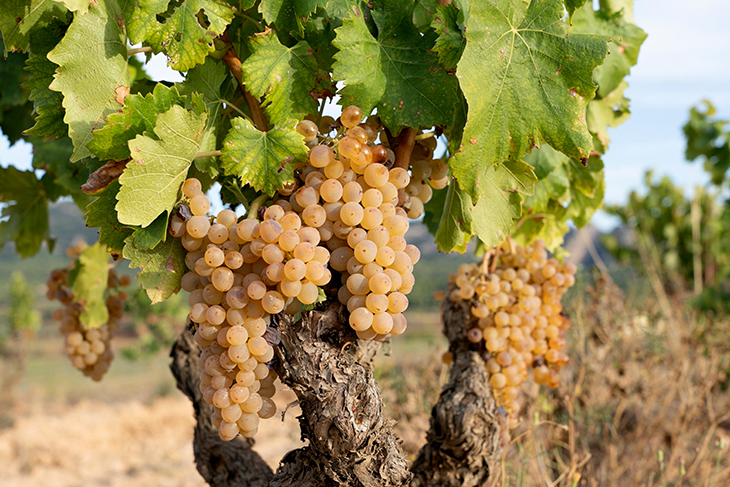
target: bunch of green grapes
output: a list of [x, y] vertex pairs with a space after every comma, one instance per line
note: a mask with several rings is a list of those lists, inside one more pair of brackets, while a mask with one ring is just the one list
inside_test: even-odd
[[[65, 351], [75, 368], [96, 381], [100, 381], [109, 368], [114, 356], [111, 346], [111, 339], [121, 319], [128, 293], [118, 288], [128, 286], [132, 280], [127, 275], [120, 276], [113, 270], [109, 271], [107, 282], [107, 294], [106, 304], [109, 317], [107, 322], [97, 328], [87, 328], [80, 322], [81, 306], [68, 285], [68, 276], [73, 264], [69, 268], [52, 270], [47, 283], [47, 299], [58, 300], [64, 307], [54, 311], [53, 318], [60, 323], [60, 330], [65, 340]], [[72, 258], [77, 258], [87, 245], [78, 244], [67, 250], [67, 255]]]
[[490, 381], [497, 404], [505, 409], [508, 415], [508, 424], [511, 429], [518, 425], [519, 403], [519, 386], [527, 379], [530, 369], [536, 383], [555, 388], [559, 385], [558, 370], [569, 363], [569, 358], [563, 351], [566, 345], [565, 334], [570, 322], [562, 313], [561, 299], [569, 287], [574, 286], [576, 267], [571, 263], [560, 264], [555, 258], [549, 258], [543, 242], [538, 240], [532, 245], [524, 248], [507, 240], [501, 247], [499, 253], [494, 254], [493, 269], [489, 269], [487, 260], [482, 264], [462, 264], [450, 278], [450, 300], [468, 305], [474, 324], [467, 334], [468, 340], [485, 350]]

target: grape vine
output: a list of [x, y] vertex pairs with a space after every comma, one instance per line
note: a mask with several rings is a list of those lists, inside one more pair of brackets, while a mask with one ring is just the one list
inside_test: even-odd
[[[276, 375], [299, 394], [305, 417], [323, 424], [302, 426], [311, 446], [288, 459], [308, 465], [299, 471], [338, 483], [397, 485], [412, 476], [386, 422], [376, 416], [381, 404], [368, 362], [382, 341], [405, 332], [408, 295], [415, 285], [413, 270], [423, 250], [405, 241], [411, 221], [422, 218], [441, 252], [466, 251], [471, 241], [486, 252], [508, 239], [538, 271], [502, 253], [499, 270], [464, 269], [458, 283], [466, 295], [470, 285], [479, 296], [473, 339], [484, 341], [498, 401], [516, 418], [515, 389], [530, 366], [537, 381], [555, 384], [554, 368], [568, 360], [561, 351], [559, 296], [572, 280], [572, 270], [546, 258], [547, 250], [558, 256], [569, 222], [583, 227], [603, 202], [603, 155], [609, 146], [608, 128], [621, 124], [629, 115], [626, 80], [646, 34], [633, 23], [631, 1], [594, 3], [583, 0], [451, 0], [301, 1], [277, 0], [84, 1], [10, 0], [0, 13], [4, 59], [0, 60], [0, 127], [12, 144], [21, 139], [33, 145], [32, 168], [0, 167], [0, 250], [9, 242], [25, 258], [52, 244], [47, 205], [69, 196], [84, 212], [87, 225], [98, 229], [99, 242], [83, 252], [72, 270], [54, 274], [48, 296], [84, 304], [62, 315], [68, 351], [85, 372], [108, 348], [101, 327], [117, 319], [118, 303], [107, 307], [108, 255], [138, 269], [137, 281], [154, 305], [181, 291], [188, 292], [195, 342], [204, 352], [185, 366], [200, 369], [195, 388], [180, 386], [197, 404], [196, 412], [214, 410], [198, 423], [214, 425], [215, 441], [254, 436], [259, 419], [273, 416]], [[337, 348], [339, 355], [326, 355], [340, 375], [316, 378], [325, 390], [339, 380], [371, 393], [359, 396], [372, 420], [364, 430], [356, 417], [308, 391], [306, 374], [293, 371], [283, 359], [309, 364], [315, 353]], [[164, 56], [183, 81], [152, 81], [149, 62], [152, 55]], [[320, 432], [338, 429], [340, 452], [319, 440]], [[445, 481], [416, 467], [418, 485]], [[363, 448], [362, 430], [381, 443]], [[183, 336], [173, 349], [193, 355]], [[312, 332], [322, 321], [331, 326], [326, 333]], [[368, 464], [355, 452], [369, 450]]]

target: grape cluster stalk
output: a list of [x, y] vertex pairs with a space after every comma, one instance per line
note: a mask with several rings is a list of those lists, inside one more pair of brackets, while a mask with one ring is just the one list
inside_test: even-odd
[[[415, 246], [407, 244], [404, 236], [409, 227], [408, 217], [422, 213], [423, 199], [413, 206], [417, 193], [425, 197], [429, 192], [432, 177], [448, 178], [448, 168], [443, 162], [422, 160], [418, 168], [397, 168], [394, 152], [379, 142], [381, 128], [375, 119], [362, 123], [362, 113], [356, 106], [346, 107], [339, 121], [323, 116], [319, 127], [311, 120], [302, 120], [296, 128], [310, 149], [307, 161], [296, 164], [294, 181], [285, 185], [272, 198], [260, 197], [251, 204], [244, 219], [239, 219], [234, 211], [226, 208], [214, 216], [209, 215], [210, 203], [197, 179], [187, 179], [183, 185], [183, 199], [169, 225], [169, 234], [180, 239], [187, 252], [185, 260], [188, 271], [182, 278], [181, 288], [189, 292], [190, 320], [196, 324], [195, 339], [202, 349], [200, 387], [205, 400], [215, 407], [213, 420], [223, 441], [239, 435], [254, 437], [260, 420], [275, 415], [276, 374], [271, 363], [280, 340], [276, 326], [283, 313], [293, 316], [323, 300], [339, 300], [350, 311], [348, 322], [361, 340], [381, 339], [403, 333], [408, 325], [403, 314], [408, 305], [407, 295], [415, 283], [412, 271], [421, 254]], [[412, 184], [410, 171], [418, 174], [418, 192]], [[433, 154], [424, 144], [423, 155]], [[406, 191], [412, 186], [413, 199]]]
[[[490, 383], [497, 403], [506, 413], [507, 426], [513, 430], [519, 423], [520, 404], [518, 400], [520, 385], [528, 379], [530, 370], [536, 383], [555, 388], [559, 385], [559, 369], [569, 363], [569, 357], [563, 350], [566, 344], [565, 334], [570, 325], [569, 319], [562, 314], [561, 296], [575, 283], [576, 266], [571, 263], [560, 264], [555, 258], [549, 258], [543, 242], [538, 240], [525, 248], [508, 240], [495, 253], [487, 254], [482, 264], [462, 264], [449, 280], [449, 296], [452, 301], [461, 303], [469, 308], [474, 323], [467, 333], [467, 339], [482, 351], [490, 377]], [[447, 363], [452, 360], [448, 351], [444, 358]]]
[[[53, 319], [60, 323], [60, 330], [64, 338], [65, 352], [75, 368], [95, 381], [100, 381], [109, 369], [114, 356], [111, 346], [111, 340], [124, 311], [127, 293], [119, 288], [128, 286], [132, 280], [126, 275], [118, 276], [115, 270], [111, 269], [108, 274], [106, 307], [109, 315], [108, 321], [97, 328], [86, 328], [79, 319], [83, 308], [68, 285], [68, 275], [74, 265], [73, 262], [69, 268], [52, 270], [48, 279], [46, 297], [50, 300], [57, 300], [64, 306], [53, 312]], [[87, 246], [83, 242], [67, 249], [67, 255], [75, 260]]]

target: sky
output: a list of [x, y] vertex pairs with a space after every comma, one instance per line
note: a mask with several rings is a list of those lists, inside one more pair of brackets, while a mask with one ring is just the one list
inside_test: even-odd
[[[628, 79], [629, 87], [625, 94], [631, 99], [631, 118], [618, 128], [610, 130], [611, 144], [604, 158], [606, 179], [606, 204], [617, 204], [626, 202], [629, 192], [643, 188], [644, 172], [654, 168], [657, 177], [667, 175], [690, 192], [694, 186], [704, 184], [708, 181], [699, 162], [690, 164], [685, 161], [682, 127], [687, 120], [690, 107], [707, 98], [714, 103], [720, 117], [730, 119], [730, 31], [727, 27], [727, 20], [730, 16], [730, 2], [726, 0], [635, 0], [635, 22], [649, 34], [641, 49], [639, 60]], [[21, 142], [10, 148], [4, 136], [0, 136], [0, 166], [11, 164], [26, 168], [30, 167], [31, 147]], [[180, 80], [179, 74], [166, 67], [164, 58], [158, 56], [147, 69], [154, 79]], [[614, 219], [599, 212], [592, 222], [604, 231], [616, 224]]]

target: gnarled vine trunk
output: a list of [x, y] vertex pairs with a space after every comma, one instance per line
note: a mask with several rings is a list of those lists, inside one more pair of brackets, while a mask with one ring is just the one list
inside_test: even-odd
[[427, 441], [411, 469], [391, 428], [393, 423], [384, 417], [381, 395], [373, 375], [372, 360], [382, 344], [359, 341], [349, 327], [341, 305], [332, 304], [324, 309], [306, 312], [299, 322], [285, 316], [278, 324], [281, 340], [276, 368], [281, 380], [296, 393], [302, 412], [300, 422], [302, 436], [309, 444], [284, 456], [276, 473], [272, 472], [259, 455], [252, 450], [253, 441], [235, 440], [231, 442], [222, 442], [210, 420], [212, 408], [205, 403], [197, 388], [199, 352], [190, 331], [183, 332], [173, 347], [171, 366], [179, 387], [193, 402], [197, 421], [194, 442], [197, 469], [211, 486], [377, 486], [483, 486], [494, 470], [499, 450], [499, 429], [496, 408], [489, 389], [487, 372], [479, 352], [472, 350], [466, 336], [470, 314], [458, 304], [447, 301], [444, 305], [445, 330], [455, 359], [450, 378], [433, 410]]
[[470, 311], [460, 304], [447, 299], [443, 304], [442, 313], [445, 334], [449, 341], [449, 348], [454, 360], [448, 382], [443, 389], [437, 403], [433, 408], [426, 443], [419, 453], [412, 467], [414, 475], [411, 487], [484, 486], [495, 470], [500, 450], [500, 431], [496, 405], [491, 393], [488, 374], [482, 354], [467, 338], [467, 331], [474, 326]]

